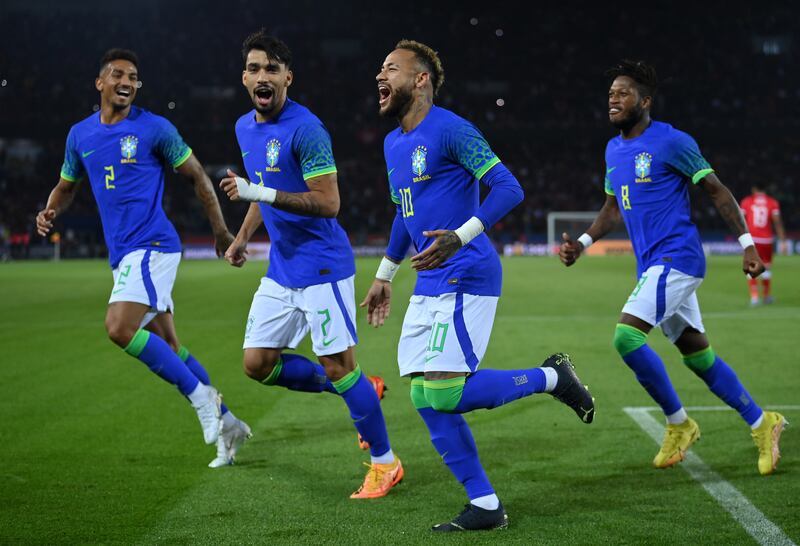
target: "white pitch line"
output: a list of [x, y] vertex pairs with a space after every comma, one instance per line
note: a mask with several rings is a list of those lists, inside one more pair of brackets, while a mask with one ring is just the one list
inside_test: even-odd
[[[695, 480], [732, 516], [757, 543], [763, 546], [797, 546], [779, 527], [772, 522], [759, 510], [740, 492], [731, 484], [725, 480], [704, 463], [700, 457], [689, 450], [685, 459], [680, 465]], [[624, 407], [624, 411], [660, 446], [664, 432], [664, 426], [655, 419], [649, 412], [661, 408], [643, 407]], [[690, 411], [697, 408], [686, 407]]]
[[[684, 406], [684, 408], [687, 412], [698, 411], [734, 411], [732, 407], [726, 406]], [[768, 406], [764, 406], [765, 409], [772, 410], [789, 411], [800, 410], [800, 405], [770, 405]], [[662, 408], [655, 406], [649, 406], [647, 407], [625, 408], [625, 410], [630, 409], [650, 411], [656, 411]]]

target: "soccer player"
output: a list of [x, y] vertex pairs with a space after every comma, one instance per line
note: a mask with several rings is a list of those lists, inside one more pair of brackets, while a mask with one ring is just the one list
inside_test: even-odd
[[217, 443], [217, 457], [208, 465], [213, 468], [231, 464], [241, 443], [250, 435], [250, 428], [230, 412], [213, 386], [205, 369], [179, 340], [174, 326], [172, 290], [181, 256], [181, 241], [162, 209], [165, 164], [189, 178], [212, 226], [218, 256], [222, 254], [233, 238], [226, 226], [211, 182], [197, 159], [171, 123], [164, 118], [132, 105], [140, 85], [137, 54], [129, 50], [112, 48], [103, 55], [95, 85], [100, 94], [101, 110], [72, 126], [67, 138], [65, 156], [59, 180], [36, 219], [38, 235], [45, 236], [52, 228], [54, 219], [70, 206], [81, 179], [88, 178], [98, 206], [114, 278], [105, 324], [110, 339], [187, 397], [197, 412], [206, 444]]
[[[780, 208], [777, 200], [767, 195], [760, 184], [754, 184], [751, 186], [752, 194], [742, 199], [741, 206], [749, 231], [753, 237], [756, 250], [766, 269], [760, 276], [763, 293], [763, 304], [770, 304], [774, 301], [770, 293], [771, 283], [773, 246], [774, 242], [773, 224], [779, 240], [779, 250], [786, 244], [786, 236], [780, 213]], [[756, 277], [748, 277], [751, 305], [756, 306], [760, 302]]]
[[[401, 40], [387, 57], [377, 76], [380, 115], [397, 119], [400, 126], [386, 136], [384, 148], [391, 198], [397, 207], [385, 257], [361, 306], [367, 308], [369, 324], [381, 327], [390, 311], [391, 282], [412, 243], [417, 253], [410, 260], [419, 276], [405, 316], [397, 353], [401, 376], [411, 376], [411, 401], [429, 430], [434, 449], [466, 491], [469, 501], [464, 510], [450, 521], [433, 526], [433, 531], [458, 531], [505, 528], [508, 517], [481, 464], [471, 431], [462, 414], [480, 408], [492, 409], [534, 393], [548, 392], [575, 410], [584, 423], [593, 422], [594, 400], [575, 374], [567, 354], [553, 354], [538, 368], [515, 370], [477, 369], [487, 347], [501, 289], [502, 275], [499, 257], [485, 232], [522, 200], [524, 192], [515, 178], [499, 160], [475, 125], [432, 103], [445, 78], [437, 52], [417, 41]], [[479, 204], [479, 181], [491, 188], [485, 200]]]
[[738, 237], [744, 252], [742, 270], [754, 277], [765, 271], [732, 193], [720, 181], [690, 136], [665, 123], [652, 120], [650, 114], [658, 82], [655, 70], [645, 63], [624, 60], [607, 72], [612, 81], [608, 96], [609, 120], [621, 133], [610, 140], [606, 148], [605, 202], [593, 224], [575, 242], [564, 232], [559, 256], [565, 265], [572, 266], [583, 251], [614, 228], [621, 214], [631, 238], [638, 265], [638, 282], [623, 308], [613, 339], [614, 346], [644, 388], [665, 412], [667, 425], [662, 445], [652, 462], [656, 468], [667, 468], [683, 460], [686, 451], [701, 436], [697, 423], [689, 417], [671, 383], [662, 360], [646, 343], [648, 332], [657, 325], [682, 354], [684, 363], [705, 382], [713, 393], [738, 412], [751, 428], [752, 437], [759, 451], [758, 468], [761, 474], [772, 474], [779, 460], [779, 438], [785, 424], [785, 418], [777, 412], [762, 411], [725, 361], [712, 349], [706, 336], [696, 294], [705, 274], [705, 259], [698, 231], [690, 219], [689, 184], [697, 184], [708, 194], [721, 216]]
[[[246, 244], [263, 219], [271, 241], [268, 271], [254, 296], [247, 322], [244, 343], [244, 373], [266, 386], [281, 386], [295, 391], [328, 392], [342, 397], [361, 437], [369, 446], [372, 463], [361, 487], [350, 496], [355, 499], [384, 497], [403, 477], [403, 466], [391, 449], [379, 400], [384, 384], [378, 377], [371, 382], [356, 363], [354, 348], [358, 341], [355, 326], [354, 280], [355, 262], [347, 235], [336, 220], [340, 202], [330, 137], [320, 120], [305, 107], [288, 98], [288, 89], [293, 80], [291, 52], [285, 43], [261, 30], [247, 37], [243, 45], [244, 68], [242, 81], [255, 108], [237, 120], [235, 130], [246, 170], [253, 184], [229, 171], [219, 185], [233, 200], [252, 201], [238, 235], [224, 255], [233, 266], [241, 267], [246, 259]], [[294, 349], [309, 332], [318, 363], [284, 349]]]

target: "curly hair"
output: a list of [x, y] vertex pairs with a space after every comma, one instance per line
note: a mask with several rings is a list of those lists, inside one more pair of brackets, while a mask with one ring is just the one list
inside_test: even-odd
[[430, 75], [435, 97], [437, 95], [445, 80], [444, 70], [440, 59], [437, 52], [430, 47], [418, 41], [403, 39], [396, 44], [395, 49], [404, 49], [413, 52], [420, 63], [423, 64]]
[[106, 51], [100, 59], [99, 68], [100, 72], [102, 72], [106, 65], [110, 62], [117, 60], [125, 60], [130, 62], [138, 69], [139, 60], [137, 54], [131, 50], [120, 48], [113, 48]]
[[291, 68], [292, 58], [291, 50], [283, 41], [276, 37], [269, 35], [264, 27], [251, 34], [244, 40], [242, 48], [242, 54], [244, 62], [246, 63], [248, 54], [252, 49], [263, 51], [267, 54], [267, 57], [285, 65], [287, 69]]
[[643, 61], [635, 61], [624, 59], [606, 71], [606, 75], [612, 80], [620, 76], [628, 76], [636, 82], [639, 92], [642, 97], [646, 96], [655, 97], [659, 82], [655, 69]]

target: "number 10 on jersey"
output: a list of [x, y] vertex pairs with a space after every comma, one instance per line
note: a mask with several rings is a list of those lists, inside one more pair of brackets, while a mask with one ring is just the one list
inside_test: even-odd
[[400, 187], [401, 205], [403, 217], [409, 217], [414, 215], [412, 200], [411, 187], [401, 188]]

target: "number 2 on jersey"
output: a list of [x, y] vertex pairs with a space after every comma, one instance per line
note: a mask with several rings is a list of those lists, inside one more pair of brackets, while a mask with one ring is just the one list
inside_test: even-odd
[[400, 191], [401, 201], [401, 205], [403, 217], [409, 217], [414, 215], [412, 200], [411, 188], [410, 187], [406, 188], [401, 188]]
[[105, 185], [106, 189], [115, 189], [115, 185], [111, 183], [115, 181], [115, 177], [113, 165], [104, 166], [104, 170], [108, 172], [105, 176]]
[[621, 192], [623, 208], [625, 210], [630, 210], [632, 209], [629, 196], [629, 185], [621, 185], [622, 194]]

